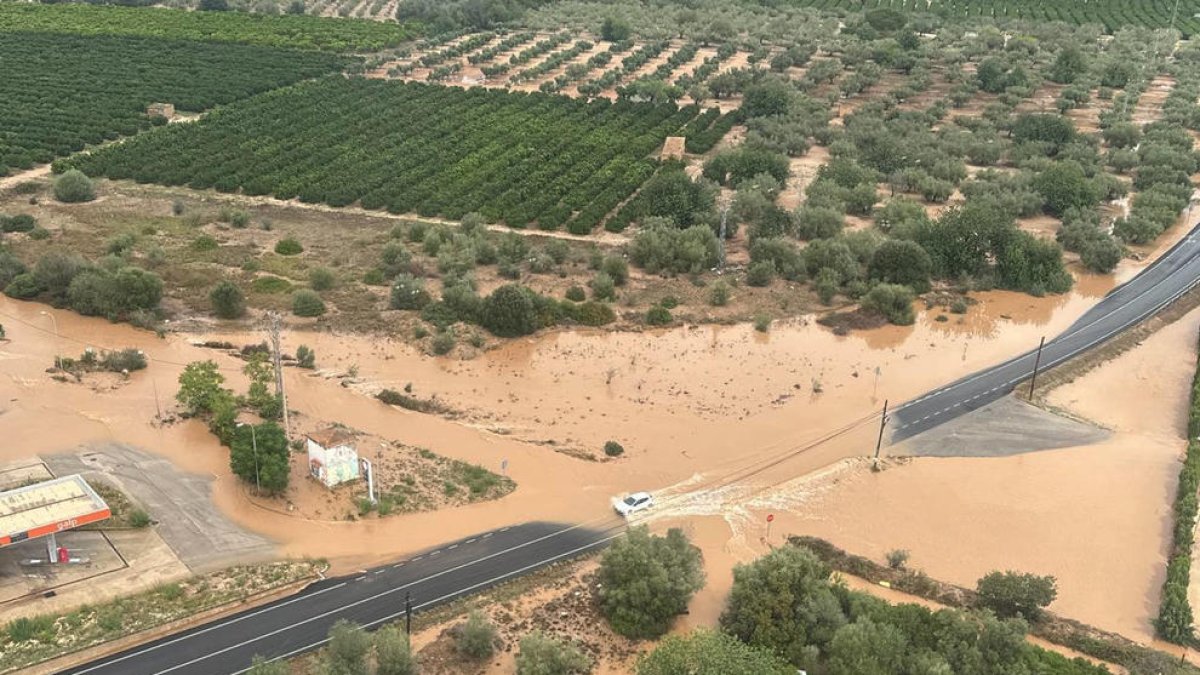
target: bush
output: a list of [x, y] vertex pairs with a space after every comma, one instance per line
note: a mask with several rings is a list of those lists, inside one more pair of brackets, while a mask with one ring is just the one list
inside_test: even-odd
[[751, 286], [758, 287], [764, 287], [769, 285], [774, 280], [776, 272], [774, 262], [767, 260], [752, 263], [747, 271], [746, 283]]
[[335, 281], [335, 275], [331, 270], [325, 267], [317, 267], [309, 271], [309, 282], [312, 289], [318, 291], [325, 291], [333, 288]]
[[601, 270], [608, 275], [616, 286], [623, 286], [627, 283], [629, 276], [628, 266], [624, 259], [617, 256], [608, 256], [602, 262]]
[[536, 630], [521, 639], [518, 653], [516, 657], [516, 675], [581, 675], [588, 672], [592, 665], [590, 659], [575, 646], [555, 639]]
[[412, 310], [421, 310], [431, 303], [431, 297], [424, 287], [424, 282], [409, 274], [399, 274], [394, 280], [390, 295], [390, 305], [393, 309]]
[[885, 283], [877, 285], [866, 294], [861, 301], [861, 306], [865, 310], [878, 312], [887, 318], [889, 322], [898, 325], [911, 325], [915, 319], [912, 304], [915, 296], [912, 290], [905, 286]]
[[616, 441], [610, 440], [605, 443], [603, 448], [606, 456], [611, 457], [618, 457], [625, 453], [622, 445]]
[[435, 355], [444, 355], [452, 351], [456, 344], [456, 339], [452, 331], [447, 330], [438, 333], [431, 342], [431, 349]]
[[9, 217], [0, 215], [0, 230], [6, 233], [29, 232], [35, 228], [36, 224], [36, 219], [32, 216], [28, 214], [20, 214], [18, 215]]
[[4, 289], [13, 279], [27, 271], [25, 265], [14, 255], [8, 251], [0, 249], [0, 289]]
[[673, 320], [670, 311], [666, 308], [659, 305], [653, 307], [647, 311], [645, 318], [645, 324], [653, 326], [661, 326], [670, 324]]
[[480, 611], [472, 611], [458, 633], [456, 643], [456, 649], [461, 653], [471, 658], [481, 660], [489, 658], [493, 655], [498, 637], [496, 629]]
[[4, 291], [7, 296], [15, 299], [26, 300], [34, 298], [40, 294], [42, 289], [32, 274], [28, 273], [21, 273], [14, 277], [5, 287]]
[[574, 318], [579, 324], [587, 326], [596, 327], [606, 325], [615, 321], [616, 317], [611, 307], [604, 303], [592, 301], [586, 301], [578, 306], [574, 313]]
[[722, 279], [714, 283], [709, 290], [708, 300], [710, 305], [717, 306], [725, 306], [728, 302], [731, 292], [729, 284]]
[[625, 636], [638, 639], [655, 638], [666, 633], [675, 617], [685, 612], [692, 595], [704, 585], [700, 550], [691, 544], [681, 529], [671, 528], [664, 537], [652, 536], [644, 526], [632, 529], [605, 552], [598, 573], [601, 586], [601, 609], [615, 631]]
[[129, 519], [129, 523], [132, 527], [141, 529], [149, 526], [152, 522], [148, 513], [141, 509], [134, 509], [130, 514]]
[[583, 302], [586, 298], [586, 293], [582, 287], [576, 284], [574, 284], [568, 288], [565, 294], [566, 299], [576, 302]]
[[932, 260], [928, 253], [916, 242], [906, 240], [888, 239], [882, 243], [871, 258], [868, 270], [870, 278], [889, 283], [905, 285], [922, 292], [929, 289], [932, 270]]
[[483, 327], [499, 337], [515, 337], [532, 334], [540, 327], [537, 308], [534, 301], [535, 294], [527, 288], [514, 284], [509, 284], [496, 289], [483, 301], [481, 311], [481, 322]]
[[606, 272], [600, 270], [596, 275], [589, 283], [592, 293], [592, 297], [597, 300], [612, 301], [616, 298], [615, 288], [616, 284], [613, 278]]
[[99, 361], [99, 366], [104, 370], [111, 372], [132, 372], [146, 368], [148, 364], [145, 354], [140, 350], [133, 348], [105, 352]]
[[305, 345], [300, 345], [297, 349], [296, 356], [297, 364], [300, 368], [311, 369], [315, 369], [315, 351]]
[[70, 169], [58, 177], [53, 184], [53, 192], [56, 199], [65, 203], [76, 203], [90, 201], [95, 199], [95, 189], [92, 180], [82, 172], [76, 169]]
[[326, 310], [325, 304], [321, 298], [316, 292], [307, 289], [303, 289], [293, 294], [292, 310], [295, 315], [302, 317], [317, 317], [325, 314]]
[[995, 571], [979, 579], [977, 586], [978, 601], [981, 606], [990, 609], [1002, 618], [1021, 617], [1033, 622], [1039, 618], [1041, 609], [1049, 605], [1057, 597], [1056, 582], [1054, 576], [1041, 576], [1025, 573]]
[[1107, 274], [1112, 271], [1122, 259], [1124, 252], [1122, 248], [1114, 239], [1108, 236], [1087, 242], [1083, 245], [1080, 251], [1081, 263], [1090, 271]]
[[765, 649], [748, 645], [727, 633], [703, 629], [698, 629], [686, 635], [669, 635], [651, 652], [644, 654], [637, 660], [636, 675], [794, 675], [797, 669]]
[[719, 244], [715, 233], [709, 227], [695, 226], [681, 230], [661, 221], [656, 220], [646, 224], [639, 230], [630, 246], [630, 257], [633, 263], [651, 273], [697, 273], [715, 266], [718, 260]]
[[907, 550], [899, 549], [894, 549], [886, 553], [886, 558], [889, 568], [898, 570], [904, 568], [910, 556], [909, 552]]
[[238, 286], [229, 280], [223, 280], [217, 284], [209, 294], [209, 298], [216, 316], [223, 319], [235, 319], [244, 315], [246, 310], [244, 294]]
[[769, 330], [772, 320], [770, 316], [763, 314], [759, 314], [755, 316], [753, 321], [755, 330], [759, 332], [766, 332]]
[[290, 237], [282, 239], [275, 245], [274, 250], [276, 254], [287, 256], [297, 255], [303, 252], [305, 248], [295, 239]]

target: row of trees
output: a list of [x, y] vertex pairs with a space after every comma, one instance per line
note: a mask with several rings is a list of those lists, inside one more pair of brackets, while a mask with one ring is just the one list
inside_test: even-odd
[[[337, 20], [299, 15], [275, 16], [253, 16], [237, 13], [175, 11], [146, 11], [142, 9], [94, 3], [7, 3], [0, 7], [0, 32], [39, 32], [93, 36], [120, 36], [235, 43], [254, 45], [343, 52], [376, 50], [401, 43], [412, 38], [415, 33], [410, 26], [362, 20]], [[192, 74], [203, 74], [202, 69]]]
[[[5, 76], [0, 83], [0, 176], [14, 169], [25, 169], [103, 142], [166, 122], [164, 118], [149, 118], [142, 112], [147, 102], [171, 102], [180, 110], [198, 111], [342, 68], [350, 62], [346, 58], [329, 54], [249, 45], [199, 43], [143, 37], [80, 36], [67, 34], [5, 32], [0, 28], [0, 49], [5, 55]], [[9, 10], [41, 9], [42, 5], [5, 5], [0, 8], [0, 26]], [[176, 12], [142, 12], [150, 14], [172, 14]], [[85, 59], [76, 58], [81, 52], [90, 55]]]
[[365, 208], [458, 218], [477, 210], [489, 220], [554, 229], [565, 223], [572, 232], [588, 232], [639, 186], [654, 168], [647, 158], [666, 138], [700, 113], [698, 108], [602, 101], [588, 102], [535, 93], [523, 94], [478, 88], [466, 90], [422, 84], [331, 77], [257, 97], [190, 125], [173, 125], [70, 161], [90, 174], [261, 195], [341, 206], [360, 201]]

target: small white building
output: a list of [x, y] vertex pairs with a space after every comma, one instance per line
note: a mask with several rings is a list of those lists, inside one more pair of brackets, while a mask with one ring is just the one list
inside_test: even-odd
[[310, 475], [331, 489], [342, 483], [358, 479], [360, 475], [358, 454], [354, 446], [354, 436], [344, 428], [336, 427], [329, 428], [307, 435], [306, 441]]

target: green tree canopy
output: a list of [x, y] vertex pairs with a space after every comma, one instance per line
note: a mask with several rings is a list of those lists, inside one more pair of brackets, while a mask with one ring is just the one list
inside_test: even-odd
[[642, 656], [638, 661], [636, 669], [638, 675], [794, 675], [795, 668], [765, 649], [753, 647], [724, 632], [699, 629], [684, 636], [672, 635], [667, 637], [651, 652]]
[[693, 594], [703, 586], [704, 578], [699, 549], [691, 544], [681, 530], [672, 527], [664, 537], [652, 536], [644, 526], [630, 529], [625, 537], [619, 539], [604, 553], [598, 576], [602, 584], [601, 609], [617, 633], [634, 638], [655, 638], [665, 633], [676, 616], [684, 612]]

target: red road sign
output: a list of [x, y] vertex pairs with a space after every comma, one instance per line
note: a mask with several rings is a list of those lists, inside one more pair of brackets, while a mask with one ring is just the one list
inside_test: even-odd
[[768, 514], [766, 519], [768, 523], [773, 522], [774, 518], [774, 514]]

